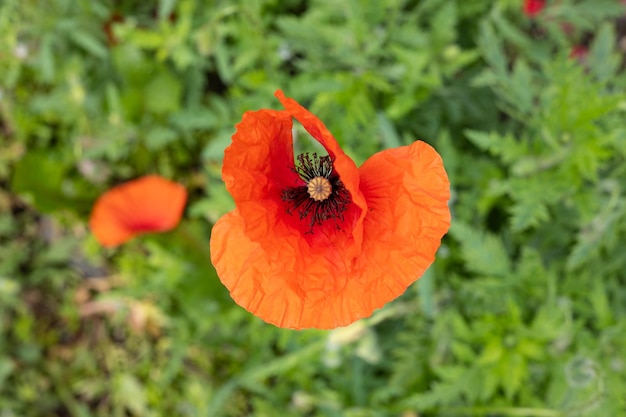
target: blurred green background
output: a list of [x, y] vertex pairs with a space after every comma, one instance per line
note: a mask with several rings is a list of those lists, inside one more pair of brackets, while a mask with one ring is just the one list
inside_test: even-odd
[[[530, 14], [523, 0], [242, 0], [236, 1], [206, 0], [1, 0], [0, 5], [0, 417], [71, 416], [349, 416], [521, 416], [525, 417], [626, 416], [626, 76], [624, 69], [626, 6], [619, 0], [548, 0], [545, 8]], [[453, 224], [432, 267], [403, 296], [351, 327], [328, 332], [280, 330], [261, 321], [234, 304], [215, 276], [208, 253], [211, 224], [234, 206], [219, 177], [223, 152], [244, 110], [280, 107], [272, 94], [279, 87], [309, 108], [325, 122], [357, 164], [379, 150], [425, 139], [441, 153], [451, 180]], [[184, 219], [175, 232], [138, 238], [116, 249], [102, 249], [88, 231], [87, 219], [94, 200], [113, 185], [150, 172], [182, 182], [191, 192]]]

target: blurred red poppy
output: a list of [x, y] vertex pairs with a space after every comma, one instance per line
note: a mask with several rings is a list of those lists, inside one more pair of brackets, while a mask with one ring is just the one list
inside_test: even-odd
[[180, 221], [187, 197], [186, 189], [181, 185], [156, 175], [148, 175], [112, 188], [100, 197], [96, 202], [92, 210], [89, 225], [99, 243], [107, 247], [117, 246], [140, 234], [168, 231], [174, 228]]
[[534, 17], [540, 13], [544, 9], [546, 1], [544, 0], [524, 0], [523, 11], [528, 17]]
[[570, 51], [569, 56], [570, 59], [575, 59], [579, 61], [579, 62], [583, 62], [587, 57], [589, 53], [589, 50], [587, 46], [583, 45], [574, 45]]
[[[236, 204], [236, 209], [222, 217], [214, 226], [211, 238], [211, 258], [220, 278], [238, 304], [269, 323], [288, 328], [334, 328], [371, 315], [373, 311], [402, 294], [411, 283], [418, 279], [433, 261], [441, 239], [450, 226], [449, 197], [449, 182], [440, 157], [432, 147], [420, 140], [408, 146], [382, 151], [372, 156], [359, 168], [341, 149], [332, 135], [318, 118], [278, 90], [276, 94], [286, 111], [264, 110], [246, 112], [225, 153], [222, 172], [224, 181]], [[292, 131], [292, 116], [326, 149], [329, 155], [303, 154], [294, 159]]]

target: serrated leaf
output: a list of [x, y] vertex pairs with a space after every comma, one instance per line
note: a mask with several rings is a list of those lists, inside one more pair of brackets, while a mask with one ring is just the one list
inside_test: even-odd
[[518, 202], [510, 209], [511, 217], [511, 227], [513, 231], [522, 231], [549, 220], [549, 213], [546, 204], [538, 200], [522, 200]]
[[503, 135], [493, 132], [486, 132], [470, 130], [465, 130], [464, 133], [469, 140], [481, 149], [488, 151], [492, 155], [500, 157], [502, 161], [508, 164], [521, 158], [527, 153], [527, 149], [528, 144], [521, 140], [517, 140], [512, 134]]
[[489, 22], [486, 21], [481, 24], [478, 43], [484, 57], [491, 67], [496, 77], [504, 79], [508, 76], [507, 64], [507, 60], [503, 52], [501, 41], [495, 32], [492, 26]]
[[[541, 224], [549, 220], [550, 216], [548, 209], [548, 204], [556, 202], [555, 198], [561, 193], [568, 189], [568, 185], [559, 181], [560, 178], [555, 176], [536, 175], [523, 178], [513, 178], [510, 182], [511, 187], [510, 194], [514, 200], [514, 204], [510, 209], [512, 229], [515, 231], [521, 231]], [[552, 192], [546, 194], [546, 186], [548, 183]]]
[[508, 99], [509, 99], [511, 103], [515, 103], [517, 109], [526, 114], [530, 113], [533, 107], [534, 92], [533, 89], [533, 77], [529, 66], [523, 60], [519, 59], [515, 62], [509, 83], [510, 88], [509, 90], [511, 94]]
[[502, 382], [501, 384], [504, 390], [506, 397], [510, 399], [518, 392], [523, 382], [527, 376], [527, 369], [526, 362], [522, 356], [513, 352], [509, 352], [503, 359], [500, 365], [500, 374]]
[[482, 233], [460, 222], [454, 222], [450, 230], [450, 234], [456, 238], [461, 244], [462, 255], [467, 268], [474, 273], [490, 276], [505, 276], [511, 272], [511, 262], [508, 254], [500, 238], [494, 235], [487, 233]]
[[448, 1], [439, 6], [436, 14], [431, 18], [432, 36], [432, 40], [437, 47], [442, 47], [453, 42], [456, 36], [456, 29], [455, 27], [457, 23], [456, 2]]
[[466, 130], [464, 133], [469, 140], [481, 149], [493, 152], [493, 153], [498, 154], [499, 152], [499, 144], [500, 140], [497, 134], [479, 131]]
[[493, 24], [498, 30], [498, 36], [514, 45], [525, 52], [526, 55], [536, 56], [539, 49], [537, 43], [528, 37], [526, 33], [519, 28], [517, 24], [514, 24], [503, 17], [501, 14], [495, 13], [492, 17]]

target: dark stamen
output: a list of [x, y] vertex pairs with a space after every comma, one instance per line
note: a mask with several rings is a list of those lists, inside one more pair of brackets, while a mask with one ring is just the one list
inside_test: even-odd
[[[282, 199], [288, 203], [287, 213], [292, 214], [297, 211], [300, 221], [309, 218], [310, 234], [315, 226], [320, 226], [327, 220], [333, 220], [337, 228], [344, 219], [343, 214], [351, 200], [350, 194], [333, 168], [332, 159], [328, 156], [319, 157], [315, 152], [312, 157], [307, 153], [298, 155], [296, 166], [291, 170], [300, 176], [307, 183], [304, 185], [286, 188], [282, 193]], [[329, 184], [331, 189], [324, 188], [325, 192], [322, 194], [310, 192], [314, 188], [326, 183], [325, 178]]]

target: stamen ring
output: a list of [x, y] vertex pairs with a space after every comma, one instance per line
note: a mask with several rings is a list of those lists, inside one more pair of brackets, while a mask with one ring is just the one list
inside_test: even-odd
[[313, 200], [318, 201], [324, 201], [330, 196], [332, 192], [332, 188], [329, 180], [324, 177], [319, 176], [313, 178], [308, 182], [307, 187], [307, 191], [309, 195]]

